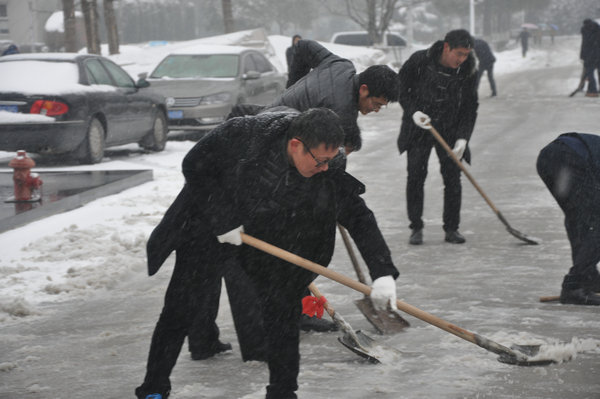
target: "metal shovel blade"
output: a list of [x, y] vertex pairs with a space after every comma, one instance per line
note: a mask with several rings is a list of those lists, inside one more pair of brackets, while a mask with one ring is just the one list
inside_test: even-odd
[[398, 357], [401, 353], [395, 349], [383, 346], [370, 337], [359, 330], [355, 331], [338, 313], [334, 313], [333, 320], [344, 334], [342, 337], [338, 337], [338, 341], [347, 348], [356, 354], [366, 359], [372, 363], [388, 363], [393, 359]]
[[557, 362], [552, 359], [535, 359], [535, 356], [539, 353], [540, 345], [522, 345], [514, 344], [510, 346], [512, 350], [517, 351], [513, 354], [503, 353], [499, 356], [498, 361], [508, 364], [523, 366], [544, 366]]
[[355, 301], [355, 304], [367, 319], [376, 329], [381, 334], [394, 334], [400, 332], [410, 326], [409, 322], [402, 318], [398, 313], [391, 311], [380, 311], [375, 309], [371, 301], [367, 296], [363, 298]]

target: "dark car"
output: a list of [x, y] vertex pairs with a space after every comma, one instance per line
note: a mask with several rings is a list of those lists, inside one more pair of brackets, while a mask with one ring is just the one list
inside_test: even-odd
[[0, 57], [0, 150], [9, 151], [25, 150], [29, 152], [73, 157], [84, 163], [96, 163], [101, 161], [106, 147], [138, 142], [142, 148], [153, 151], [162, 151], [165, 147], [167, 137], [166, 106], [164, 97], [150, 89], [148, 81], [140, 80], [136, 83], [127, 72], [113, 62], [101, 56], [70, 53], [47, 53], [43, 54], [23, 54]]
[[262, 52], [250, 48], [235, 46], [223, 46], [201, 45], [180, 49], [166, 56], [151, 73], [148, 79], [156, 90], [167, 97], [169, 128], [173, 130], [203, 130], [212, 128], [224, 121], [234, 105], [241, 103], [249, 103], [266, 105], [272, 102], [285, 88], [286, 76], [275, 68]]

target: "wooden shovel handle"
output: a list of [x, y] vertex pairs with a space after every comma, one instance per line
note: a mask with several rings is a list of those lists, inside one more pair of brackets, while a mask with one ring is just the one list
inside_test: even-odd
[[[371, 291], [371, 287], [350, 278], [299, 256], [241, 232], [242, 242], [291, 263], [335, 281], [366, 295], [370, 295]], [[397, 308], [415, 317], [472, 343], [481, 346], [481, 342], [473, 333], [456, 326], [404, 302], [397, 300]]]
[[[313, 281], [308, 287], [312, 294], [318, 299], [322, 297], [321, 293]], [[329, 303], [329, 301], [326, 301], [323, 306], [328, 313], [333, 319], [335, 314], [335, 310]]]
[[448, 154], [460, 168], [480, 194], [496, 214], [500, 213], [489, 197], [485, 193], [477, 183], [473, 177], [449, 146], [437, 130], [430, 124], [430, 129], [428, 129], [441, 146], [443, 147]]

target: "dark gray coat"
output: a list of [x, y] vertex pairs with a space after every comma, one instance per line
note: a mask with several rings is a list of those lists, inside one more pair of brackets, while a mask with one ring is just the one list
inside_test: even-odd
[[[374, 216], [360, 196], [364, 191], [364, 186], [343, 170], [331, 168], [308, 179], [301, 176], [288, 162], [286, 148], [287, 143], [286, 132], [296, 113], [266, 113], [253, 116], [232, 119], [222, 124], [202, 138], [184, 158], [183, 167], [186, 184], [150, 237], [147, 246], [149, 274], [154, 274], [172, 251], [191, 241], [197, 231], [219, 235], [242, 225], [247, 233], [318, 263], [327, 265], [331, 259], [335, 242], [336, 221], [346, 227], [352, 236], [369, 268], [373, 279], [386, 275], [399, 276], [392, 261], [390, 252], [378, 228]], [[298, 281], [308, 284], [315, 276], [308, 272], [243, 246], [246, 255], [242, 261], [256, 274], [265, 273], [265, 278], [271, 278], [275, 270], [285, 270], [289, 275], [299, 275]], [[264, 266], [278, 262], [274, 269]]]
[[[478, 100], [476, 88], [477, 74], [475, 57], [471, 52], [465, 62], [457, 69], [446, 68], [441, 66], [438, 61], [442, 53], [444, 41], [438, 41], [428, 49], [415, 52], [403, 65], [399, 71], [400, 87], [399, 101], [403, 109], [402, 124], [398, 141], [398, 146], [400, 153], [407, 151], [414, 142], [425, 139], [430, 133], [414, 124], [411, 116], [417, 111], [421, 111], [430, 116], [433, 125], [452, 148], [458, 138], [469, 140], [472, 134], [477, 116]], [[464, 159], [470, 160], [468, 147]]]
[[302, 111], [312, 108], [324, 107], [333, 110], [341, 119], [346, 138], [345, 145], [351, 147], [355, 151], [359, 150], [361, 146], [360, 130], [357, 124], [358, 112], [358, 77], [353, 63], [332, 53], [315, 41], [307, 40], [300, 40], [294, 47], [294, 61], [289, 74], [300, 74], [304, 76], [278, 97], [269, 107], [282, 105]]

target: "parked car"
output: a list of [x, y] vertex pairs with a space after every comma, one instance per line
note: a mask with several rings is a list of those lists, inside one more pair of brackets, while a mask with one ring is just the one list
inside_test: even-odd
[[397, 33], [393, 32], [388, 32], [383, 35], [382, 43], [373, 43], [367, 31], [349, 31], [347, 32], [338, 32], [333, 35], [330, 41], [333, 43], [354, 46], [373, 47], [384, 51], [388, 56], [390, 62], [398, 66], [400, 66], [402, 62], [402, 50], [408, 46], [407, 40]]
[[275, 68], [262, 52], [247, 47], [202, 45], [181, 49], [166, 56], [151, 73], [148, 80], [156, 90], [160, 91], [167, 99], [169, 130], [201, 130], [210, 129], [223, 122], [235, 104], [248, 103], [267, 105], [285, 89], [286, 76]]
[[106, 147], [137, 142], [144, 150], [161, 151], [165, 148], [167, 133], [165, 100], [163, 96], [149, 89], [149, 82], [142, 80], [136, 82], [120, 67], [108, 59], [97, 55], [67, 53], [14, 54], [0, 58], [0, 150], [9, 151], [25, 150], [30, 152], [74, 157], [84, 163], [96, 163], [101, 161]]

